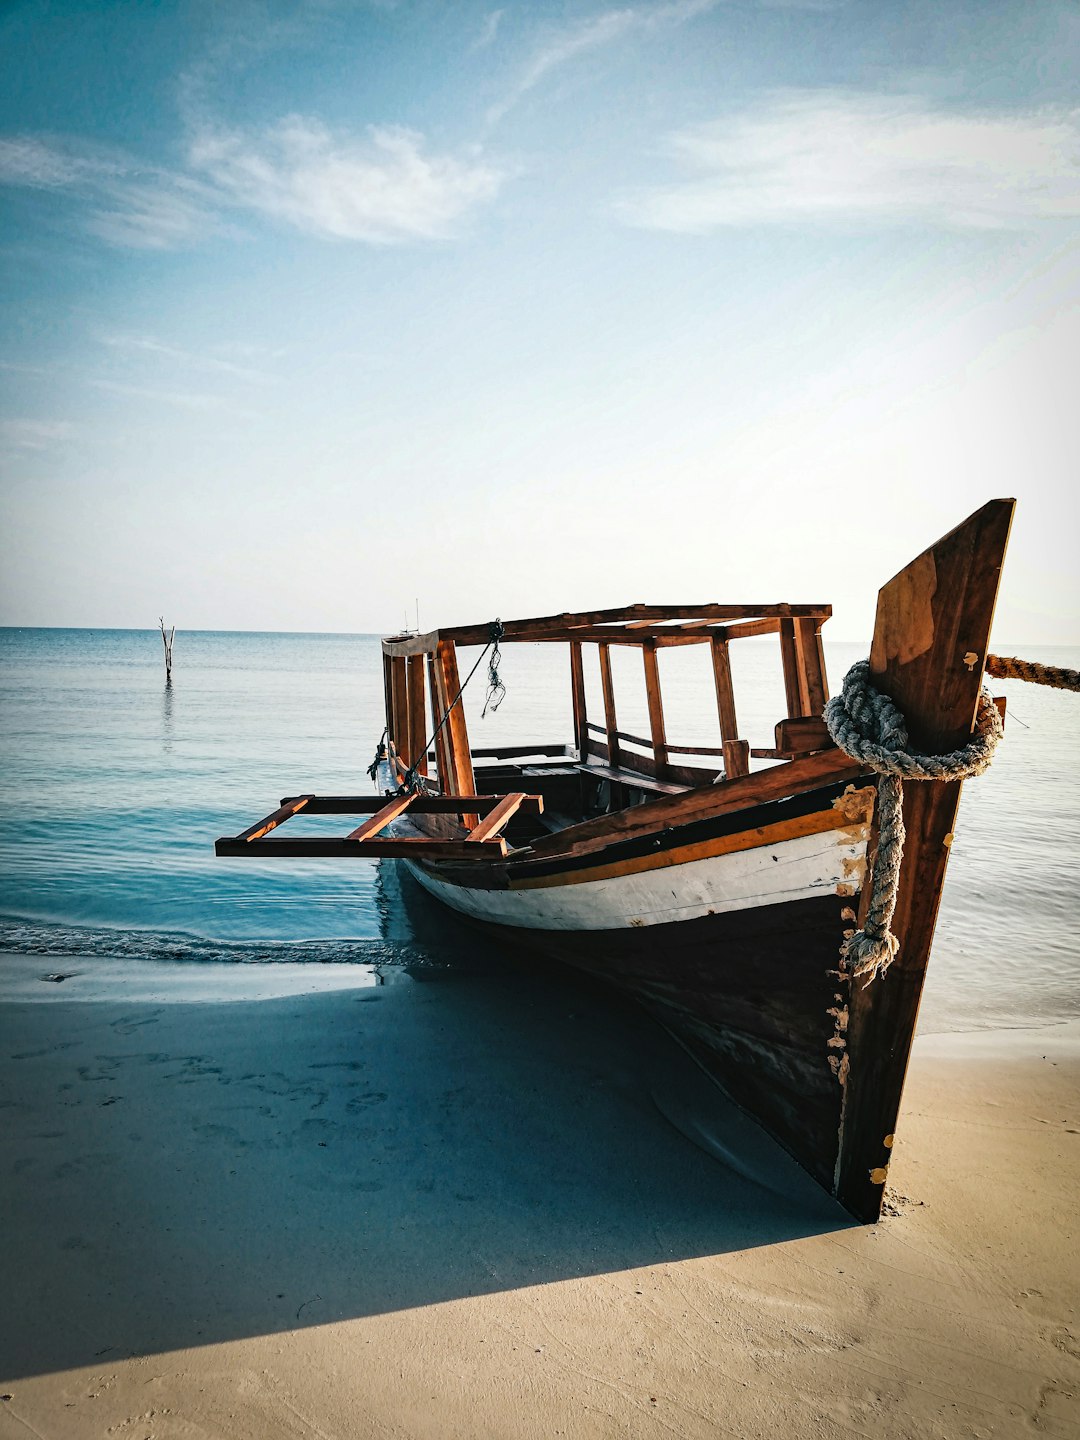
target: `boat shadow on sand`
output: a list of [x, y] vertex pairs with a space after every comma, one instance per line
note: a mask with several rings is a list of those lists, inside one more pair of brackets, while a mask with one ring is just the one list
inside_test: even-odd
[[0, 1378], [27, 1376], [590, 1276], [599, 1277], [848, 1229], [854, 1223], [773, 1142], [729, 1104], [671, 1037], [635, 1008], [553, 966], [494, 951], [413, 886], [394, 879], [384, 907], [390, 947], [405, 957], [405, 966], [383, 966], [368, 987], [246, 1003], [82, 1004], [76, 999], [16, 1006], [2, 1062], [10, 1083], [4, 1314], [0, 1320]]

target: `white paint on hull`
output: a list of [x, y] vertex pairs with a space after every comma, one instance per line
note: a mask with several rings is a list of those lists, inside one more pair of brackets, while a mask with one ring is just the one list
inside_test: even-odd
[[441, 901], [472, 918], [528, 929], [565, 931], [602, 930], [667, 924], [705, 916], [810, 898], [851, 886], [860, 874], [866, 850], [865, 838], [852, 839], [850, 828], [799, 837], [764, 846], [595, 881], [517, 890], [487, 890], [454, 884], [411, 862], [405, 862], [420, 884]]

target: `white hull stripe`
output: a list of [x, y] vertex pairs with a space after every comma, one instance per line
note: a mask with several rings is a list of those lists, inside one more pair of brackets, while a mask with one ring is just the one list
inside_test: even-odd
[[489, 890], [455, 884], [413, 863], [406, 862], [423, 888], [456, 910], [477, 919], [524, 929], [564, 931], [605, 930], [665, 924], [834, 893], [852, 895], [860, 888], [866, 853], [866, 828], [850, 827], [793, 838], [753, 849], [715, 855], [673, 866], [564, 885], [533, 889]]

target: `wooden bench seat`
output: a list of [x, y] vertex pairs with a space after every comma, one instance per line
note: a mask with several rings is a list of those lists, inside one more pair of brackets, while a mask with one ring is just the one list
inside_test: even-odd
[[675, 795], [683, 793], [691, 787], [646, 776], [634, 771], [593, 762], [577, 764], [575, 768], [581, 773], [597, 778], [663, 794]]

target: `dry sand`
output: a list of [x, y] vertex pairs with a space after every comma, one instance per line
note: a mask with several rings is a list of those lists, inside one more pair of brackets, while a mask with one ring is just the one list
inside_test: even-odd
[[[347, 989], [349, 976], [267, 976], [272, 967], [89, 967], [62, 984], [43, 983], [40, 960], [0, 957], [3, 1219], [0, 1247], [0, 1437], [6, 1440], [403, 1437], [887, 1437], [1080, 1436], [1080, 1257], [1077, 1192], [1080, 1152], [1080, 1051], [1075, 1027], [918, 1043], [893, 1168], [892, 1214], [877, 1227], [857, 1228], [706, 1092], [703, 1079], [668, 1040], [634, 1012], [612, 1012], [597, 994], [519, 974]], [[707, 1139], [714, 1156], [691, 1144], [664, 1115]]]

